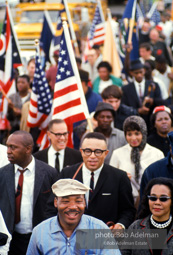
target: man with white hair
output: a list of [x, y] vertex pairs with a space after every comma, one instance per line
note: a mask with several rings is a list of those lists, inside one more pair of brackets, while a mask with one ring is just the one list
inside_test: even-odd
[[[61, 179], [52, 185], [52, 190], [55, 196], [54, 202], [54, 206], [58, 209], [58, 216], [59, 217], [55, 216], [43, 222], [34, 229], [31, 237], [27, 252], [27, 255], [48, 254], [58, 254], [62, 255], [69, 254], [99, 254], [120, 255], [120, 252], [116, 245], [112, 248], [113, 247], [106, 247], [106, 246], [102, 239], [96, 238], [96, 231], [107, 231], [111, 233], [109, 229], [106, 224], [99, 220], [93, 217], [84, 214], [85, 206], [86, 206], [85, 197], [86, 192], [91, 188], [78, 181], [73, 179]], [[93, 238], [90, 237], [93, 233]]]

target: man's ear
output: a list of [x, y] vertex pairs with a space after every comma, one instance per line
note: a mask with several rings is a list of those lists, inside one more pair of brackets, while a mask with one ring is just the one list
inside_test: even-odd
[[54, 200], [54, 207], [57, 208], [57, 199], [59, 198], [55, 197]]

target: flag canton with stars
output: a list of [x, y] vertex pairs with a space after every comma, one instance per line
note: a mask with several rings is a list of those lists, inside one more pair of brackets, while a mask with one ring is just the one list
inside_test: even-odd
[[60, 46], [60, 50], [58, 62], [58, 71], [57, 73], [56, 82], [59, 82], [66, 79], [67, 78], [74, 76], [74, 75], [68, 51], [65, 39], [64, 32], [63, 33], [61, 39]]
[[52, 102], [52, 98], [49, 86], [45, 77], [45, 74], [42, 68], [38, 54], [37, 52], [36, 57], [36, 70], [34, 76], [32, 91], [37, 95], [38, 99], [37, 104], [38, 102], [38, 111], [47, 115], [51, 112]]
[[100, 11], [99, 10], [99, 6], [97, 5], [94, 17], [90, 31], [90, 38], [88, 39], [93, 39], [94, 38], [94, 34], [96, 25], [97, 25], [103, 22], [101, 19]]

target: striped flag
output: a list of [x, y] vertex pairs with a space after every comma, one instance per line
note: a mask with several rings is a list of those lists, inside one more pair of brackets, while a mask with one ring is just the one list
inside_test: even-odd
[[37, 142], [40, 146], [40, 149], [43, 149], [47, 147], [49, 143], [46, 137], [46, 133], [47, 127], [48, 124], [51, 119], [52, 99], [52, 98], [49, 86], [45, 77], [45, 74], [42, 68], [39, 56], [38, 49], [36, 51], [36, 55], [35, 62], [36, 66], [33, 83], [31, 96], [30, 103], [27, 125], [30, 127], [38, 127], [41, 129], [41, 133], [37, 141]]
[[[16, 35], [13, 29], [13, 22], [8, 4], [6, 4], [6, 11], [2, 31], [0, 38], [0, 84], [4, 92], [8, 97], [12, 94], [16, 92], [16, 89], [14, 79], [14, 72], [13, 68], [17, 68], [17, 67], [22, 65], [22, 62], [20, 56], [17, 39]], [[6, 116], [8, 104], [7, 100], [3, 95], [2, 97], [0, 107], [0, 120], [5, 122], [7, 125]]]
[[95, 13], [92, 25], [91, 24], [91, 28], [88, 34], [88, 38], [89, 48], [91, 48], [95, 45], [100, 45], [104, 43], [105, 35], [105, 21], [101, 5], [99, 0], [98, 3], [96, 7]]
[[61, 38], [59, 55], [58, 64], [58, 69], [55, 87], [54, 91], [53, 110], [53, 119], [57, 118], [65, 120], [68, 126], [70, 132], [72, 132], [71, 128], [73, 123], [78, 121], [83, 120], [89, 117], [88, 109], [87, 106], [78, 71], [73, 50], [68, 28], [65, 21], [63, 25], [64, 30]]

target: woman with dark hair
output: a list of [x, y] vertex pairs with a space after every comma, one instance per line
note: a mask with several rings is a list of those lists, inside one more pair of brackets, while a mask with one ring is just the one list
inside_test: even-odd
[[128, 144], [118, 149], [114, 150], [110, 161], [110, 165], [123, 170], [126, 171], [128, 176], [131, 181], [133, 192], [134, 199], [137, 200], [139, 193], [141, 178], [143, 173], [147, 166], [156, 161], [164, 157], [163, 153], [159, 150], [153, 147], [146, 143], [147, 139], [147, 127], [145, 121], [141, 117], [137, 116], [130, 116], [124, 121], [123, 128], [125, 135], [126, 141], [127, 139]]
[[163, 152], [166, 157], [168, 155], [166, 154], [170, 151], [169, 140], [167, 136], [167, 135], [171, 130], [172, 125], [173, 121], [173, 117], [172, 116], [171, 111], [168, 107], [164, 106], [159, 106], [154, 108], [153, 113], [151, 116], [151, 128], [153, 129], [153, 133], [147, 138], [147, 142], [152, 146], [159, 149]]
[[101, 61], [97, 67], [97, 68], [99, 75], [94, 81], [93, 84], [93, 91], [97, 93], [101, 94], [104, 89], [109, 86], [113, 84], [114, 85], [116, 85], [120, 87], [122, 86], [122, 81], [121, 79], [116, 77], [113, 75], [111, 75], [112, 70], [112, 66], [106, 61]]
[[123, 255], [131, 254], [136, 255], [140, 254], [141, 255], [146, 255], [155, 254], [159, 255], [163, 254], [168, 255], [173, 255], [173, 224], [172, 220], [173, 206], [173, 180], [164, 177], [160, 177], [151, 180], [148, 184], [145, 190], [141, 205], [141, 209], [139, 213], [138, 218], [135, 222], [130, 225], [129, 229], [133, 230], [140, 229], [144, 230], [150, 229], [154, 230], [153, 232], [157, 230], [166, 230], [167, 233], [166, 240], [159, 239], [159, 244], [163, 245], [162, 248], [165, 244], [167, 245], [166, 249], [156, 249], [154, 246], [153, 250], [150, 246], [151, 240], [146, 236], [141, 240], [146, 242], [148, 249], [144, 249], [138, 250], [139, 249], [122, 250]]

